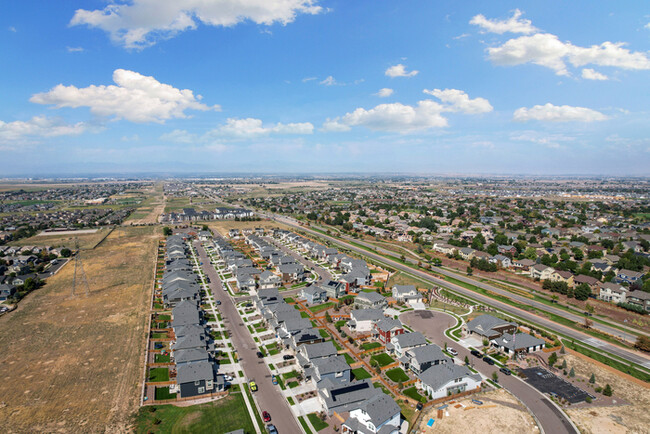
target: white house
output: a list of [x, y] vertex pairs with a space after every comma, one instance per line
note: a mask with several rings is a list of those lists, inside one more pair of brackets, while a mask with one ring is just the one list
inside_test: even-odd
[[348, 419], [342, 425], [341, 433], [360, 433], [364, 434], [369, 433], [394, 434], [399, 433], [400, 423], [400, 408], [391, 397], [383, 393], [378, 393], [370, 398], [362, 402], [358, 408], [350, 410]]
[[357, 332], [368, 332], [372, 331], [375, 322], [379, 321], [385, 317], [382, 309], [359, 309], [350, 311], [350, 320], [348, 323], [349, 328]]
[[422, 390], [433, 399], [443, 398], [451, 395], [479, 388], [481, 384], [481, 376], [478, 374], [474, 374], [465, 366], [458, 365], [451, 363], [446, 363], [432, 366], [418, 376], [418, 380], [417, 387]]

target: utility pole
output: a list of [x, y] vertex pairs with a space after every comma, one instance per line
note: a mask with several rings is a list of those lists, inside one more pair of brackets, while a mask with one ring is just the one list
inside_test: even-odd
[[72, 286], [72, 297], [76, 296], [77, 275], [78, 271], [80, 273], [80, 277], [85, 285], [84, 287], [86, 296], [90, 295], [89, 294], [89, 285], [86, 274], [83, 268], [83, 264], [80, 251], [79, 246], [78, 238], [75, 238], [74, 269], [73, 279]]

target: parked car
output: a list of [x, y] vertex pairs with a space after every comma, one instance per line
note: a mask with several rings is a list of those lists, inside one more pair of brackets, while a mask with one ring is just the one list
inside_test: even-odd
[[494, 365], [495, 364], [494, 360], [487, 356], [485, 356], [481, 359], [485, 362], [490, 365]]
[[222, 304], [220, 300], [217, 300], [216, 303], [216, 305], [221, 305]]
[[283, 358], [285, 360], [291, 360], [295, 357], [292, 355], [284, 355]]
[[264, 422], [269, 422], [271, 421], [271, 417], [268, 411], [263, 411], [262, 415], [263, 417]]
[[500, 372], [504, 373], [504, 374], [509, 376], [510, 375], [512, 374], [512, 371], [509, 369], [505, 367], [501, 367], [503, 368], [500, 368]]
[[269, 434], [277, 434], [278, 432], [276, 428], [273, 424], [268, 424], [267, 426], [267, 430]]
[[262, 352], [258, 351], [257, 350], [257, 354], [256, 352], [258, 358], [263, 358], [264, 356], [264, 354]]
[[482, 354], [477, 350], [471, 350], [471, 354], [476, 357], [482, 357]]
[[250, 390], [253, 392], [255, 392], [259, 389], [258, 388], [255, 382], [251, 380], [249, 383]]
[[272, 377], [272, 384], [277, 385], [278, 383], [277, 378], [274, 374]]
[[419, 402], [418, 403], [416, 406], [416, 410], [418, 411], [421, 411], [423, 408], [423, 403]]
[[448, 348], [447, 349], [447, 350], [451, 355], [456, 356], [458, 355], [458, 352], [454, 349], [450, 347]]

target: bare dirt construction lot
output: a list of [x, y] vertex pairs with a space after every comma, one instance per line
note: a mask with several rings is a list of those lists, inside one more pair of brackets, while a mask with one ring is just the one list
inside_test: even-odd
[[0, 386], [0, 418], [3, 432], [126, 432], [130, 429], [131, 416], [138, 407], [147, 315], [152, 284], [154, 260], [160, 230], [152, 227], [121, 227], [114, 230], [97, 249], [83, 252], [83, 263], [90, 285], [90, 292], [87, 297], [83, 287], [77, 286], [77, 297], [71, 297], [71, 285], [74, 266], [70, 263], [48, 281], [46, 285], [23, 300], [16, 311], [0, 318], [0, 364], [2, 371]]
[[64, 234], [38, 234], [32, 237], [22, 239], [8, 244], [18, 246], [40, 246], [61, 247], [65, 247], [75, 250], [75, 239], [78, 239], [80, 249], [93, 249], [109, 232], [112, 228], [104, 227], [93, 233], [86, 233], [72, 234], [67, 232]]
[[619, 405], [599, 406], [597, 398], [593, 403], [580, 408], [569, 408], [567, 412], [574, 422], [583, 433], [599, 434], [603, 433], [650, 433], [650, 386], [641, 384], [640, 380], [624, 378], [608, 369], [570, 354], [559, 357], [559, 364], [565, 359], [569, 369], [573, 366], [577, 378], [585, 380], [578, 385], [596, 397], [602, 396], [587, 382], [593, 372], [596, 380], [595, 386], [604, 387], [607, 383], [613, 388], [613, 400], [619, 397], [631, 404], [629, 405]]
[[[445, 415], [442, 419], [438, 419], [436, 409], [429, 409], [421, 418], [417, 427], [417, 432], [424, 433], [462, 433], [466, 434], [475, 433], [486, 434], [490, 433], [509, 434], [532, 433], [539, 431], [533, 418], [523, 406], [507, 391], [501, 389], [499, 390], [473, 395], [473, 398], [482, 401], [483, 405], [478, 406], [472, 403], [472, 398], [462, 399], [448, 406], [449, 417]], [[432, 417], [435, 421], [432, 427], [427, 427], [427, 423]], [[455, 408], [460, 403], [463, 407]]]

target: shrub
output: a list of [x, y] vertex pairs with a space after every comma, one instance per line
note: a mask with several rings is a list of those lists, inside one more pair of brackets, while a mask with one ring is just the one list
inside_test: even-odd
[[602, 392], [603, 388], [601, 387], [596, 387], [595, 390], [595, 392], [599, 393]]
[[592, 398], [588, 396], [585, 398], [585, 402], [588, 403], [592, 403]]
[[606, 384], [606, 385], [602, 392], [605, 396], [611, 397], [613, 393], [613, 391], [610, 385], [608, 384]]

